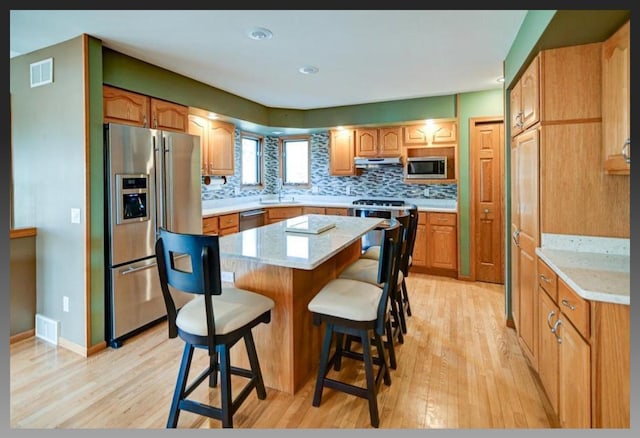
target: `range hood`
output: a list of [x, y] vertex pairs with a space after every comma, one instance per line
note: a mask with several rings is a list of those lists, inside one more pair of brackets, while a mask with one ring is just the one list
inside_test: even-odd
[[381, 167], [400, 166], [402, 165], [401, 158], [399, 157], [370, 158], [363, 157], [355, 157], [355, 167], [360, 169], [377, 168]]

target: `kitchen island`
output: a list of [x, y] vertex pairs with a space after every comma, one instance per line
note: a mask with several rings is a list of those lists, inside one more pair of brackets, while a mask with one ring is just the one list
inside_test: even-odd
[[[311, 313], [307, 310], [307, 304], [328, 281], [337, 277], [344, 268], [361, 255], [361, 237], [378, 226], [384, 219], [310, 214], [280, 222], [220, 237], [220, 253], [223, 282], [233, 282], [236, 287], [247, 289], [270, 297], [275, 303], [270, 323], [257, 326], [253, 332], [264, 381], [267, 387], [293, 394], [314, 374], [319, 362], [323, 329], [313, 325]], [[312, 226], [334, 225], [321, 233], [287, 231], [287, 227], [302, 220], [307, 218]], [[232, 363], [242, 366], [249, 366], [244, 345], [240, 342], [232, 350]]]

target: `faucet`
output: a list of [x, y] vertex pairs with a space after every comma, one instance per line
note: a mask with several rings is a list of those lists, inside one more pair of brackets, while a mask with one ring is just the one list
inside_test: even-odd
[[282, 178], [277, 178], [276, 185], [276, 190], [278, 197], [278, 202], [281, 202], [282, 196], [283, 181]]

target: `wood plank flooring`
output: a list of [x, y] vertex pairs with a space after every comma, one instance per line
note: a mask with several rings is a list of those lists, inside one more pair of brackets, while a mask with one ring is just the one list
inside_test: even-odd
[[[517, 342], [514, 330], [506, 327], [504, 313], [504, 291], [501, 285], [466, 282], [440, 277], [412, 273], [407, 279], [413, 314], [408, 320], [408, 333], [403, 344], [396, 347], [398, 366], [392, 373], [392, 385], [382, 385], [379, 395], [380, 428], [390, 429], [457, 428], [541, 428], [558, 427], [557, 421], [537, 379], [529, 368]], [[162, 323], [128, 341], [119, 349], [109, 348], [87, 358], [35, 338], [26, 339], [10, 345], [10, 428], [164, 428], [184, 343], [178, 338], [168, 340], [166, 323]], [[320, 407], [311, 406], [315, 379], [311, 378], [295, 396], [267, 388], [267, 400], [258, 400], [254, 391], [234, 416], [234, 428], [284, 429], [297, 428], [370, 428], [367, 400], [325, 388]], [[220, 428], [220, 422], [182, 411], [178, 428]], [[360, 362], [345, 359], [340, 375], [363, 385], [364, 377]], [[202, 386], [194, 394], [202, 401], [218, 405], [219, 391]], [[205, 351], [197, 351], [194, 356], [193, 376], [204, 369], [207, 359]], [[239, 389], [244, 382], [239, 378], [233, 389]]]

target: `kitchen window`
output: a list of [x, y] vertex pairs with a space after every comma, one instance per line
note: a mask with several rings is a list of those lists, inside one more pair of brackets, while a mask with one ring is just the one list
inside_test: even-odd
[[257, 186], [262, 185], [262, 149], [263, 141], [262, 137], [247, 133], [241, 133], [241, 184], [248, 186]]
[[280, 157], [280, 167], [284, 185], [295, 186], [308, 186], [310, 183], [310, 145], [309, 136], [298, 136], [294, 137], [281, 138]]

